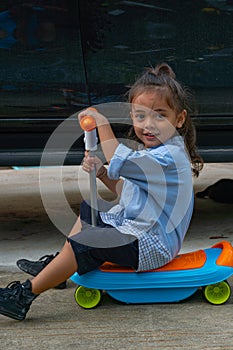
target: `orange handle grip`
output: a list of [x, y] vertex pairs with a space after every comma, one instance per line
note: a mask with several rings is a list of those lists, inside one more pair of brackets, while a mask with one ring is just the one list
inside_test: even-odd
[[90, 116], [86, 116], [81, 119], [80, 124], [81, 128], [85, 131], [88, 131], [89, 132], [95, 129], [96, 127], [96, 122], [94, 118]]
[[[91, 131], [95, 129], [96, 127], [96, 123], [95, 119], [91, 116], [90, 116], [86, 115], [88, 116], [83, 117], [80, 122], [80, 125], [83, 130], [86, 131], [90, 132]], [[91, 110], [93, 110], [97, 111], [96, 110], [95, 108], [87, 108]]]

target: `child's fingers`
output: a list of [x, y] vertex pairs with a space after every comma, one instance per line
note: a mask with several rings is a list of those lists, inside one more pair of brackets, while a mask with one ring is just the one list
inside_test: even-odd
[[80, 122], [84, 117], [89, 116], [94, 118], [96, 123], [97, 128], [98, 127], [104, 125], [109, 124], [109, 123], [105, 116], [98, 112], [95, 108], [91, 107], [88, 108], [78, 114], [78, 118], [79, 122], [80, 124]]
[[89, 172], [93, 170], [97, 165], [98, 169], [100, 165], [99, 164], [99, 163], [103, 164], [102, 163], [99, 158], [95, 157], [90, 157], [88, 153], [89, 152], [85, 152], [85, 156], [83, 160], [82, 167], [84, 171]]
[[94, 169], [94, 166], [92, 165], [86, 164], [88, 163], [83, 163], [82, 166], [82, 168], [84, 171], [89, 173], [90, 172]]
[[79, 123], [83, 117], [90, 116], [94, 118], [95, 118], [98, 113], [96, 109], [91, 107], [88, 108], [78, 114], [78, 117]]
[[89, 172], [93, 170], [95, 165], [93, 165], [95, 164], [88, 159], [89, 158], [84, 158], [82, 165], [82, 167], [84, 171]]

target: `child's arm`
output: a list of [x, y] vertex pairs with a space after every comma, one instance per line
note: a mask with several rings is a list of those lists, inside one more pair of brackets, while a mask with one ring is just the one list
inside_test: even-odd
[[118, 195], [120, 195], [122, 189], [123, 181], [122, 179], [113, 180], [108, 177], [107, 169], [104, 166], [101, 160], [97, 157], [90, 157], [87, 151], [86, 151], [82, 166], [84, 171], [89, 172], [92, 170], [95, 165], [96, 169], [96, 177], [103, 182], [104, 185], [112, 192]]
[[97, 173], [97, 178], [101, 180], [104, 185], [112, 192], [118, 195], [118, 197], [121, 193], [123, 185], [123, 179], [115, 180], [109, 178], [107, 173], [107, 169], [104, 166], [100, 169], [101, 173]]
[[106, 117], [105, 117], [96, 110], [93, 108], [89, 108], [78, 114], [78, 117], [80, 122], [82, 118], [86, 116], [91, 116], [95, 119], [98, 130], [98, 133], [102, 148], [103, 152], [108, 163], [109, 163], [114, 154], [114, 153], [116, 149], [119, 144]]

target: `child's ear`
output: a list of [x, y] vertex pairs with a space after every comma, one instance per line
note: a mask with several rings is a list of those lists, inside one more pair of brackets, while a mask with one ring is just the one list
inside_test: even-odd
[[185, 108], [177, 117], [177, 123], [176, 127], [179, 128], [181, 128], [183, 125], [186, 119], [187, 115], [187, 111]]

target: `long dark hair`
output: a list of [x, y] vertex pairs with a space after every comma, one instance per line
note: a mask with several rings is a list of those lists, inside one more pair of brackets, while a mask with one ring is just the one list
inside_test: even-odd
[[[176, 79], [175, 73], [169, 65], [165, 63], [161, 63], [154, 68], [148, 68], [145, 73], [142, 74], [131, 87], [128, 93], [128, 99], [129, 103], [133, 103], [134, 99], [146, 90], [150, 90], [156, 88], [156, 91], [166, 98], [166, 101], [171, 108], [178, 114], [185, 109], [188, 112], [184, 123], [182, 127], [177, 129], [177, 131], [184, 139], [185, 144], [191, 160], [193, 175], [198, 176], [200, 171], [203, 167], [203, 161], [198, 153], [196, 145], [196, 131], [190, 115], [196, 114], [194, 99], [189, 90], [181, 85]], [[136, 137], [132, 127], [130, 131], [130, 137]]]

